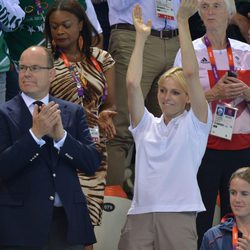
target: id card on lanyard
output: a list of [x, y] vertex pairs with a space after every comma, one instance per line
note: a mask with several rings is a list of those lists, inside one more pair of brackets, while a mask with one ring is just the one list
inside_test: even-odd
[[236, 116], [238, 109], [226, 104], [220, 103], [221, 104], [217, 104], [216, 108], [216, 112], [215, 112], [212, 126], [211, 130], [211, 134], [228, 140], [231, 140], [233, 132], [234, 123], [235, 123]]
[[[216, 107], [216, 113], [215, 111], [211, 132], [211, 134], [228, 140], [231, 140], [233, 132], [233, 128], [235, 123], [236, 116], [238, 109], [227, 104], [220, 102], [219, 102]], [[215, 84], [217, 84], [220, 78], [219, 76], [211, 43], [206, 35], [204, 37], [205, 46], [206, 45], [210, 63], [211, 65], [213, 75], [215, 80]], [[227, 38], [227, 46], [226, 46], [230, 71], [235, 72], [232, 50], [229, 40]]]
[[172, 20], [176, 19], [175, 18], [173, 6], [173, 0], [155, 0], [156, 4], [156, 13], [158, 17], [167, 19]]

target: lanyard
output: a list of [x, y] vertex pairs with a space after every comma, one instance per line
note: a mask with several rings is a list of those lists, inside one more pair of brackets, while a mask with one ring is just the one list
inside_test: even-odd
[[86, 87], [87, 83], [86, 81], [82, 82], [84, 81], [80, 78], [80, 75], [75, 65], [70, 65], [69, 61], [67, 57], [64, 53], [61, 52], [61, 56], [60, 56], [66, 66], [69, 70], [71, 74], [73, 79], [76, 84], [78, 96], [79, 98], [84, 97], [83, 89], [82, 84]]
[[[61, 56], [60, 56], [66, 66], [69, 70], [71, 74], [73, 79], [76, 84], [78, 95], [79, 98], [82, 97], [84, 98], [84, 90], [82, 86], [82, 83], [85, 89], [87, 88], [87, 82], [85, 78], [81, 77], [80, 78], [80, 74], [75, 65], [70, 65], [70, 63], [67, 57], [64, 53], [61, 52]], [[101, 99], [101, 103], [103, 103], [106, 99], [108, 93], [107, 89], [106, 80], [102, 70], [96, 59], [92, 56], [90, 59], [96, 69], [101, 77], [104, 81], [104, 87], [103, 94]]]
[[104, 85], [103, 94], [101, 99], [101, 103], [104, 103], [105, 99], [106, 100], [108, 93], [106, 81], [105, 77], [102, 70], [95, 57], [91, 56], [91, 61], [95, 67], [101, 77], [104, 81]]
[[[214, 56], [211, 43], [206, 35], [204, 37], [205, 45], [206, 45], [209, 58], [212, 69], [213, 75], [215, 79], [215, 82], [216, 84], [219, 80], [218, 70], [216, 65]], [[232, 49], [228, 38], [227, 40], [227, 46], [226, 46], [228, 58], [230, 71], [235, 71], [233, 57]]]
[[237, 250], [236, 249], [238, 238], [238, 231], [235, 220], [233, 225], [232, 232], [232, 242], [233, 250]]

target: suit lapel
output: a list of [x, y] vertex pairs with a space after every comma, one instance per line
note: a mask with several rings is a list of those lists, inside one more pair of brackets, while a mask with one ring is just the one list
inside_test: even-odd
[[12, 99], [8, 108], [8, 111], [9, 115], [14, 122], [16, 123], [17, 127], [19, 127], [21, 133], [23, 133], [27, 132], [27, 130], [31, 128], [32, 124], [32, 116], [28, 108], [22, 98], [20, 94], [18, 95]]

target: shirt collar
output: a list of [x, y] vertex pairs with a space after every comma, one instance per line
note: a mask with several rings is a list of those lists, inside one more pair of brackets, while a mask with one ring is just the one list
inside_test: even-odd
[[[22, 92], [21, 95], [27, 107], [30, 108], [33, 104], [34, 101], [39, 101], [37, 100], [34, 99]], [[46, 105], [48, 104], [49, 100], [49, 95], [48, 93], [45, 97], [39, 100], [40, 101], [44, 103]]]
[[180, 121], [182, 117], [187, 116], [185, 115], [189, 112], [186, 110], [184, 110], [184, 112], [176, 117], [171, 119], [168, 124], [168, 125], [165, 124], [164, 119], [164, 115], [162, 114], [160, 118], [162, 120], [160, 121], [163, 127], [166, 127], [170, 125], [171, 123], [171, 126], [175, 124], [179, 123], [179, 121]]

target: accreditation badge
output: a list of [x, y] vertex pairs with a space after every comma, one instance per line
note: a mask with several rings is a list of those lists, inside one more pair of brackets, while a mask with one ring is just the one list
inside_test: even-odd
[[158, 17], [167, 19], [172, 20], [174, 20], [175, 19], [174, 14], [173, 4], [172, 0], [155, 0], [156, 4], [156, 13]]
[[[96, 125], [92, 127], [89, 127], [89, 131], [93, 142], [95, 143], [99, 143], [100, 141], [100, 136], [99, 127], [100, 126]], [[98, 110], [92, 110], [91, 112], [97, 116], [98, 116]]]
[[233, 132], [236, 116], [238, 109], [228, 104], [219, 103], [216, 107], [211, 131], [210, 133], [215, 136], [223, 138], [229, 140], [231, 140]]

